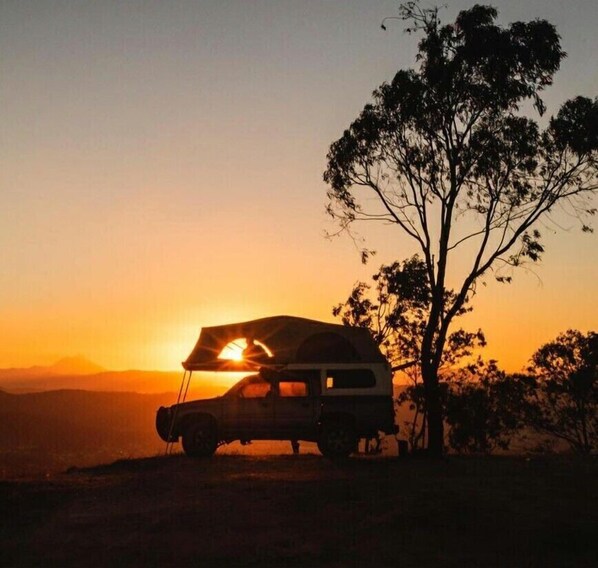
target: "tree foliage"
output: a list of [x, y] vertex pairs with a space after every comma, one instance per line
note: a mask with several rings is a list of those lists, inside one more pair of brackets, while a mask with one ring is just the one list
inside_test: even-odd
[[529, 370], [535, 380], [533, 388], [528, 394], [529, 403], [528, 420], [535, 429], [566, 441], [577, 452], [586, 454], [598, 448], [598, 334], [594, 332], [584, 334], [576, 330], [568, 330], [536, 351], [532, 358], [532, 363]]
[[524, 400], [530, 384], [529, 378], [524, 376], [513, 377], [500, 370], [494, 361], [481, 363], [470, 369], [462, 369], [448, 386], [445, 405], [445, 418], [448, 425], [448, 441], [451, 448], [460, 453], [490, 453], [497, 449], [507, 450], [513, 437], [524, 425]]
[[[391, 82], [382, 84], [373, 94], [373, 99], [344, 133], [342, 137], [331, 145], [324, 178], [328, 185], [328, 212], [348, 231], [354, 221], [373, 220], [396, 225], [417, 244], [421, 252], [430, 289], [430, 305], [420, 348], [420, 362], [430, 414], [430, 447], [435, 453], [442, 451], [443, 439], [438, 370], [441, 364], [451, 323], [469, 301], [479, 279], [492, 270], [499, 281], [510, 282], [512, 269], [526, 261], [539, 261], [544, 251], [537, 223], [560, 206], [580, 220], [583, 231], [591, 230], [587, 218], [596, 212], [590, 200], [598, 187], [598, 99], [578, 97], [566, 102], [544, 130], [531, 118], [522, 113], [523, 104], [529, 100], [541, 115], [546, 109], [540, 94], [550, 83], [564, 56], [557, 30], [547, 21], [515, 22], [504, 28], [496, 23], [497, 9], [477, 5], [460, 13], [453, 24], [442, 25], [436, 9], [421, 9], [415, 1], [402, 5], [400, 18], [409, 21], [410, 31], [421, 33], [416, 69], [399, 70]], [[448, 294], [447, 273], [458, 255], [461, 264], [468, 258], [466, 271], [460, 275], [454, 293]]]
[[[431, 306], [431, 292], [425, 264], [418, 255], [414, 256], [401, 262], [397, 261], [389, 265], [382, 265], [372, 277], [373, 284], [357, 282], [346, 301], [338, 304], [333, 308], [333, 315], [341, 318], [344, 325], [360, 327], [368, 329], [392, 366], [396, 370], [405, 370], [412, 366], [419, 371], [420, 350]], [[474, 348], [486, 345], [483, 331], [469, 332], [459, 328], [447, 337], [447, 347], [443, 353], [440, 366], [451, 366], [472, 354]], [[472, 310], [465, 304], [457, 315], [461, 315]], [[448, 301], [454, 296], [453, 290], [445, 290]]]

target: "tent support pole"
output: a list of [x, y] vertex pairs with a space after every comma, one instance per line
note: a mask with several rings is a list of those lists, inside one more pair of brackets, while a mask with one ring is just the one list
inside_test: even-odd
[[[185, 370], [184, 373], [179, 390], [175, 407], [175, 410], [171, 420], [168, 436], [166, 444], [165, 455], [167, 455], [172, 452], [173, 442], [170, 441], [173, 431], [177, 412], [178, 410], [178, 406], [181, 400], [181, 396], [185, 382], [187, 374], [187, 370]], [[191, 373], [190, 371], [189, 377], [190, 379]], [[185, 394], [186, 396], [186, 389]]]
[[185, 402], [186, 400], [187, 395], [191, 379], [193, 371], [191, 370], [189, 373], [189, 374], [186, 387], [184, 393], [183, 397], [182, 402]]

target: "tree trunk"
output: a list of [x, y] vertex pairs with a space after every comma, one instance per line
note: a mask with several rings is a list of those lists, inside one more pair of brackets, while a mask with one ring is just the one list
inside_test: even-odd
[[439, 457], [442, 456], [444, 449], [444, 432], [442, 404], [441, 399], [437, 369], [431, 366], [422, 372], [425, 387], [428, 418], [428, 451], [430, 455]]

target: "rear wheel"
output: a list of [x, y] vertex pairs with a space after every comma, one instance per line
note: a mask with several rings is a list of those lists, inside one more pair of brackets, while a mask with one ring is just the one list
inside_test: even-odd
[[357, 444], [357, 440], [354, 429], [349, 422], [341, 421], [332, 421], [324, 424], [321, 431], [318, 441], [318, 448], [323, 455], [330, 458], [345, 458], [355, 451]]
[[207, 457], [213, 455], [216, 450], [218, 445], [218, 441], [214, 425], [207, 421], [195, 421], [185, 428], [182, 437], [182, 444], [185, 454], [191, 457]]

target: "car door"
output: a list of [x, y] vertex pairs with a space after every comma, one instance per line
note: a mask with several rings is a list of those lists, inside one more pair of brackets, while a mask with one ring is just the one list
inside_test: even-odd
[[273, 388], [271, 383], [256, 375], [244, 384], [228, 399], [224, 412], [224, 422], [227, 435], [232, 438], [236, 438], [249, 440], [254, 439], [268, 439], [272, 437], [272, 433], [275, 427], [273, 402], [274, 396]]
[[[311, 439], [315, 434], [316, 427], [315, 412], [315, 384], [319, 379], [319, 372], [307, 371], [297, 371], [286, 374], [280, 374], [276, 382], [275, 417], [277, 437], [284, 439]], [[317, 377], [314, 382], [313, 377]]]

